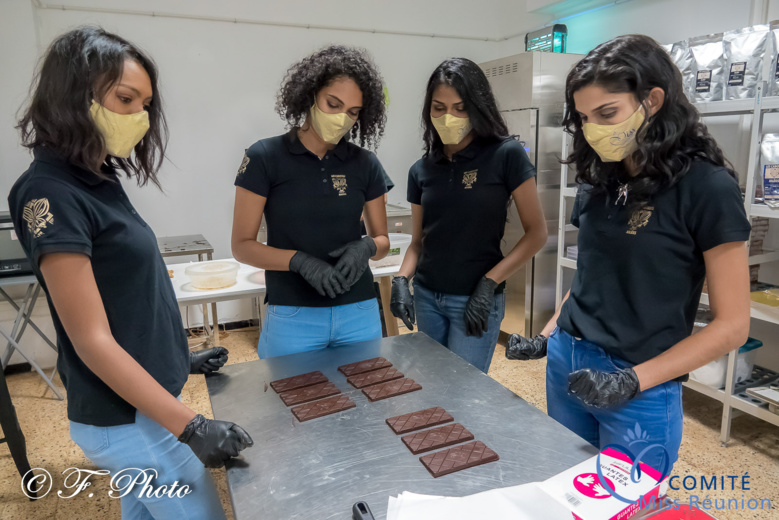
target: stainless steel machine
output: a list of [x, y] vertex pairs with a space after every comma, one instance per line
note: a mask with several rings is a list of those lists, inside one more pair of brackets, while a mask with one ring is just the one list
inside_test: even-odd
[[[509, 127], [510, 132], [519, 136], [537, 170], [538, 191], [547, 223], [549, 236], [546, 245], [526, 266], [507, 281], [506, 317], [501, 328], [506, 333], [522, 332], [526, 335], [535, 335], [542, 329], [554, 313], [555, 297], [557, 240], [560, 187], [560, 160], [563, 138], [562, 122], [565, 79], [572, 66], [581, 59], [582, 55], [541, 52], [528, 52], [480, 64], [490, 82], [501, 112]], [[503, 245], [504, 254], [514, 246], [524, 233], [512, 200], [509, 210]]]

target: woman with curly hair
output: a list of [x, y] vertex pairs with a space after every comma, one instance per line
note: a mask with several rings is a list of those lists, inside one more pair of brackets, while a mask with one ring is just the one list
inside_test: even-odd
[[[648, 36], [627, 34], [598, 46], [573, 68], [566, 81], [566, 129], [573, 137], [573, 151], [566, 161], [576, 167], [579, 189], [570, 221], [579, 228], [577, 273], [561, 308], [537, 338], [511, 336], [507, 356], [516, 359], [535, 359], [547, 355], [547, 386], [548, 414], [599, 448], [630, 439], [633, 455], [657, 469], [677, 461], [682, 434], [681, 383], [688, 373], [744, 344], [749, 330], [749, 285], [747, 248], [750, 229], [736, 175], [683, 92], [682, 77], [664, 49]], [[708, 283], [713, 320], [702, 332], [690, 337], [705, 277]], [[653, 444], [665, 447], [641, 453]]]
[[[368, 260], [384, 258], [389, 248], [384, 197], [386, 190], [384, 170], [375, 155], [362, 147], [376, 148], [383, 133], [386, 119], [382, 77], [364, 50], [332, 45], [305, 58], [288, 69], [275, 105], [278, 113], [292, 127], [286, 134], [257, 141], [246, 152], [235, 181], [236, 191], [231, 251], [239, 261], [265, 269], [268, 304], [266, 318], [257, 348], [260, 359], [368, 340], [381, 337], [381, 324]], [[268, 236], [267, 245], [256, 241], [263, 215], [267, 223]], [[368, 235], [362, 237], [360, 218], [363, 212]]]
[[[433, 72], [428, 82], [422, 113], [425, 155], [411, 167], [408, 180], [408, 200], [411, 204], [413, 225], [412, 240], [398, 274], [393, 280], [391, 310], [412, 329], [416, 317], [420, 330], [486, 373], [490, 365], [499, 334], [505, 306], [505, 280], [538, 252], [546, 240], [547, 231], [537, 192], [534, 168], [521, 144], [510, 136], [485, 75], [476, 63], [463, 57], [443, 61]], [[504, 258], [501, 247], [510, 199], [514, 200], [525, 234]], [[414, 276], [414, 295], [410, 294], [409, 279]]]

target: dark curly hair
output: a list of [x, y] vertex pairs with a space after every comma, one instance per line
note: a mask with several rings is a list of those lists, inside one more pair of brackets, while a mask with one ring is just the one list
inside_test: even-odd
[[384, 87], [383, 79], [366, 50], [339, 45], [335, 45], [321, 49], [291, 66], [285, 74], [276, 102], [276, 111], [292, 128], [301, 126], [315, 101], [317, 93], [335, 79], [347, 77], [353, 80], [362, 91], [363, 103], [358, 118], [351, 130], [352, 140], [357, 141], [364, 147], [377, 148], [384, 131], [386, 121]]
[[464, 106], [476, 135], [482, 138], [491, 139], [501, 139], [509, 135], [508, 128], [498, 109], [497, 104], [488, 80], [482, 69], [474, 62], [465, 58], [452, 58], [444, 61], [434, 70], [428, 81], [422, 113], [422, 124], [425, 155], [429, 155], [431, 151], [443, 151], [443, 144], [432, 122], [430, 113], [433, 93], [438, 86], [443, 84], [453, 87], [464, 102]]
[[41, 146], [51, 149], [75, 165], [101, 175], [97, 167], [105, 147], [104, 140], [89, 112], [92, 99], [100, 99], [121, 78], [126, 60], [133, 60], [139, 63], [149, 75], [154, 96], [147, 109], [149, 116], [149, 131], [134, 148], [135, 156], [127, 159], [108, 156], [105, 162], [135, 178], [141, 187], [150, 181], [160, 187], [156, 174], [164, 158], [168, 135], [158, 84], [157, 69], [152, 59], [139, 48], [126, 40], [99, 27], [84, 26], [63, 34], [53, 41], [42, 60], [42, 64], [31, 85], [29, 105], [25, 108], [17, 126], [21, 134], [22, 145], [30, 149]]
[[[690, 169], [694, 161], [701, 160], [727, 169], [732, 176], [736, 175], [720, 148], [701, 120], [700, 115], [684, 94], [681, 74], [666, 51], [652, 38], [642, 35], [623, 35], [600, 45], [574, 66], [568, 75], [565, 90], [566, 109], [563, 123], [566, 130], [573, 138], [573, 149], [564, 163], [575, 165], [578, 183], [591, 185], [594, 192], [604, 192], [616, 181], [630, 183], [630, 205], [644, 205], [657, 193], [679, 181]], [[603, 163], [584, 137], [581, 118], [575, 107], [574, 93], [589, 85], [596, 85], [614, 93], [632, 93], [648, 112], [646, 100], [651, 90], [657, 86], [665, 92], [664, 104], [654, 115], [646, 119], [637, 132], [637, 149], [632, 158], [639, 173], [635, 178], [630, 176], [621, 162]]]

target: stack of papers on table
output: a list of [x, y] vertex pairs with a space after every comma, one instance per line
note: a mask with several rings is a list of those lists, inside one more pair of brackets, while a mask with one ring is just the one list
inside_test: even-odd
[[559, 518], [564, 519], [572, 517], [569, 510], [539, 489], [536, 482], [522, 485], [491, 490], [464, 497], [446, 497], [426, 495], [404, 492], [397, 497], [389, 497], [387, 520], [470, 520], [482, 518], [509, 518], [513, 520], [537, 520], [543, 518]]

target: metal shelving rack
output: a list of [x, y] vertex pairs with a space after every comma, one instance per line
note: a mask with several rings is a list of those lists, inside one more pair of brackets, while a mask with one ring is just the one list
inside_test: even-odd
[[[764, 114], [768, 112], [779, 111], [779, 96], [763, 97], [762, 93], [765, 89], [765, 83], [758, 88], [755, 99], [746, 99], [700, 103], [695, 105], [701, 115], [705, 117], [744, 115], [751, 115], [749, 147], [745, 200], [745, 207], [748, 218], [760, 217], [779, 219], [779, 210], [755, 202], [755, 183], [759, 173], [759, 154]], [[725, 390], [719, 389], [691, 380], [683, 383], [687, 387], [723, 403], [723, 410], [720, 437], [723, 447], [729, 442], [731, 425], [734, 410], [754, 416], [779, 427], [779, 414], [772, 413], [761, 402], [750, 397], [742, 397], [736, 394], [736, 369], [737, 349], [728, 354]], [[560, 203], [558, 233], [558, 255], [556, 297], [556, 305], [559, 306], [563, 296], [564, 269], [576, 269], [576, 261], [566, 257], [566, 234], [577, 230], [566, 221], [568, 200], [572, 202], [576, 195], [577, 187], [568, 185], [568, 166], [563, 164], [561, 168], [560, 187]], [[752, 302], [750, 313], [752, 318], [779, 326], [779, 308]], [[749, 257], [750, 266], [779, 261], [779, 252], [771, 252]], [[564, 134], [562, 146], [562, 157], [567, 157], [570, 143], [569, 135]], [[701, 303], [709, 305], [708, 293], [701, 296]]]

